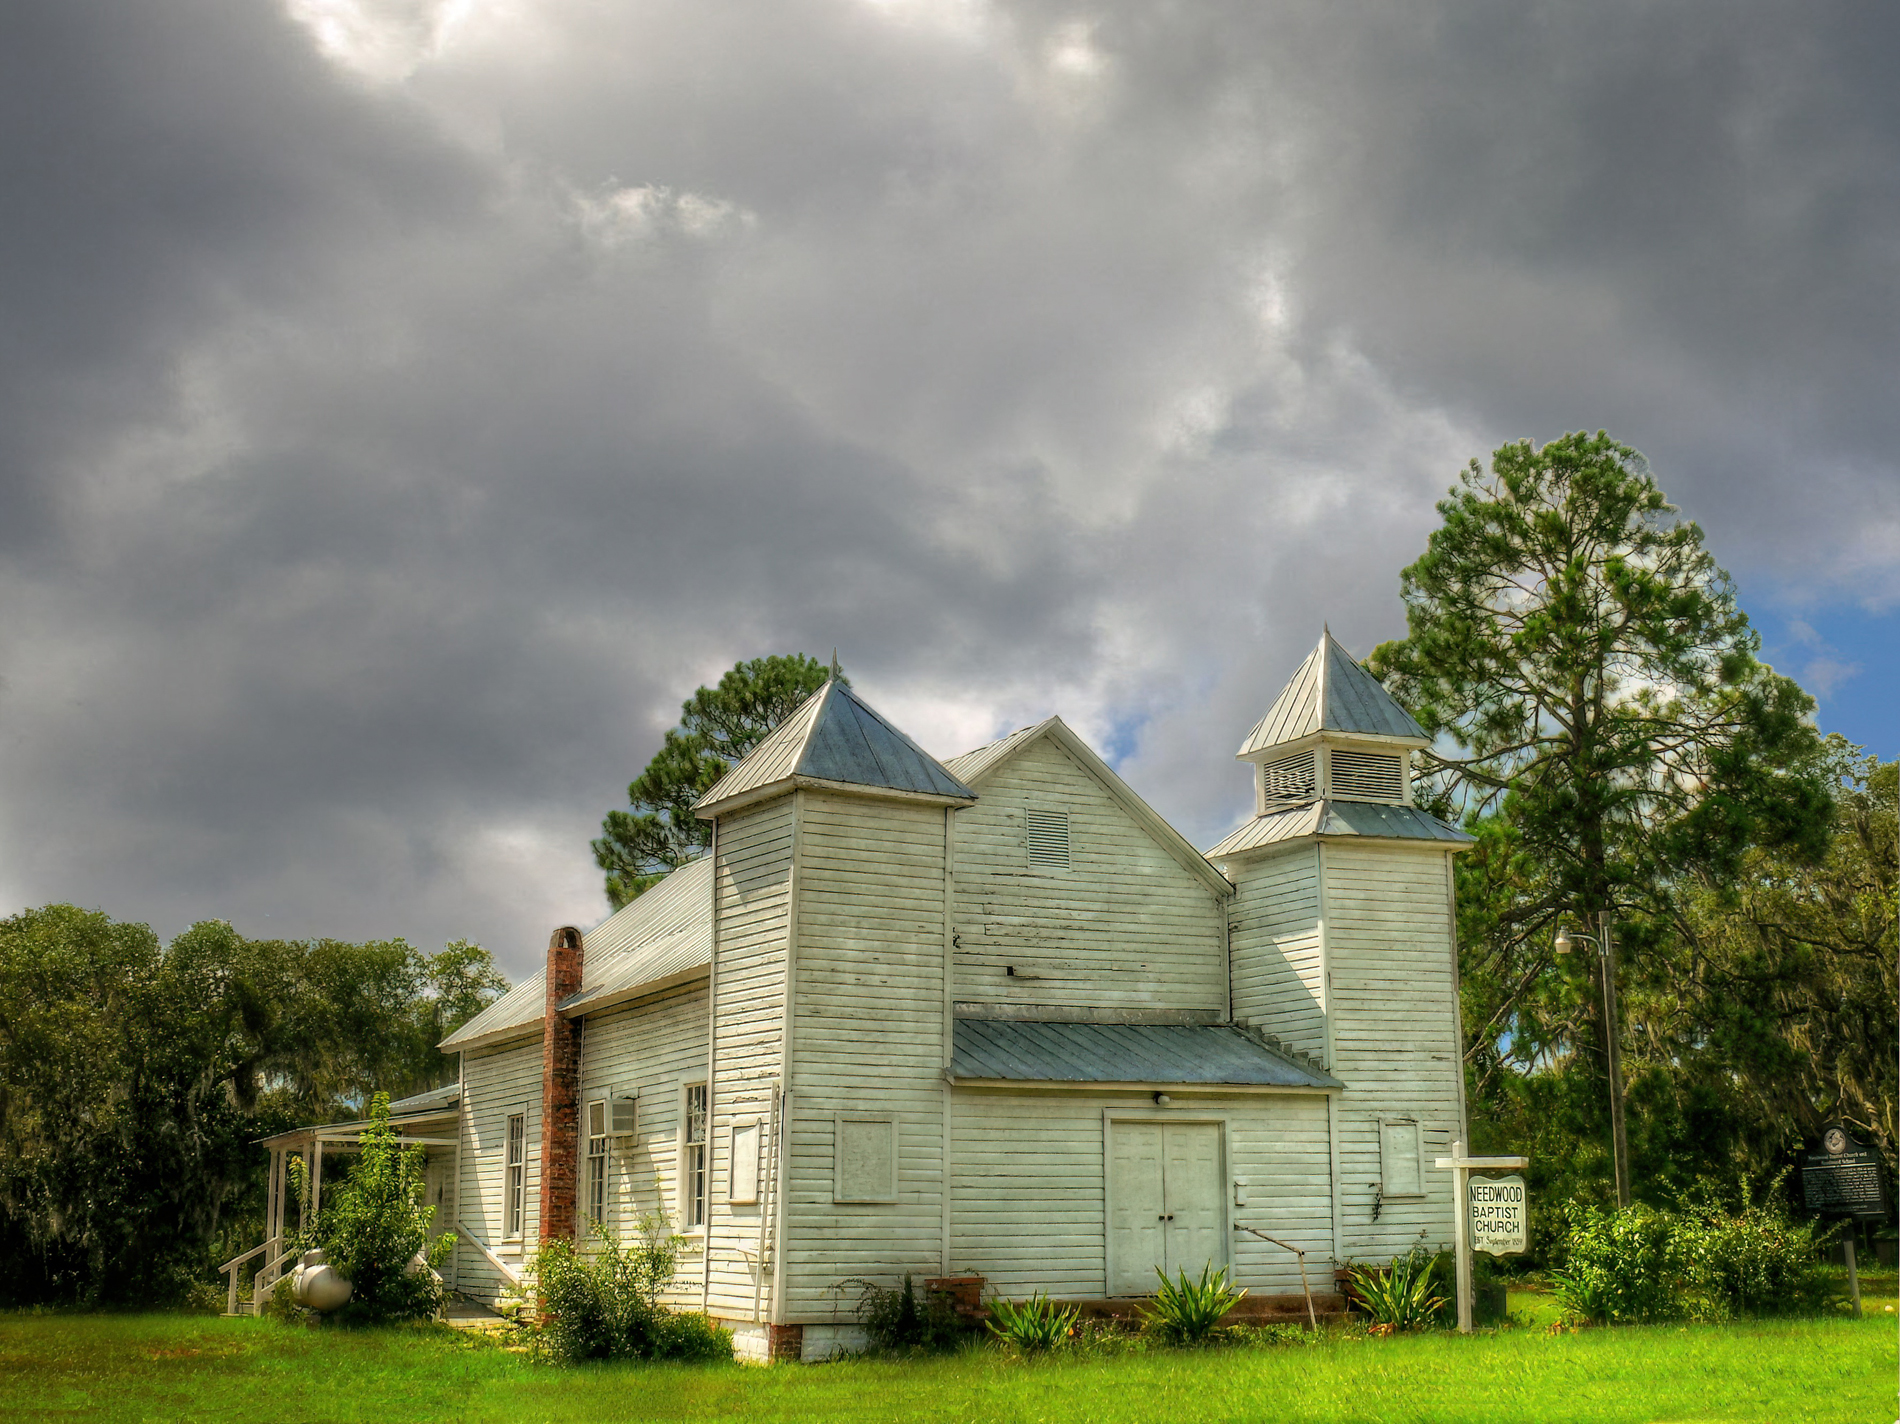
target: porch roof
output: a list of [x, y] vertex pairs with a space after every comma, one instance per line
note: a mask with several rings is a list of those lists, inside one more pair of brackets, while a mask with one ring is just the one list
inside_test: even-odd
[[1249, 1030], [1233, 1025], [1149, 1025], [957, 1018], [950, 1075], [959, 1082], [1200, 1085], [1315, 1090], [1343, 1087], [1336, 1078], [1273, 1048]]

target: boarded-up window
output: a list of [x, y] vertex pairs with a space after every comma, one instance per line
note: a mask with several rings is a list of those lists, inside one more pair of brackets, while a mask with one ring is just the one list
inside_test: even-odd
[[891, 1202], [896, 1200], [896, 1158], [894, 1122], [890, 1119], [840, 1118], [835, 1120], [835, 1155], [834, 1200], [840, 1202]]
[[1069, 819], [1065, 812], [1031, 810], [1026, 812], [1027, 858], [1031, 866], [1068, 869], [1070, 863], [1070, 838]]
[[1381, 1169], [1381, 1192], [1387, 1198], [1424, 1195], [1420, 1128], [1414, 1120], [1387, 1120], [1380, 1123]]
[[729, 1201], [734, 1204], [757, 1204], [759, 1197], [761, 1127], [757, 1122], [734, 1124], [731, 1129], [729, 1187]]
[[1308, 801], [1317, 795], [1315, 752], [1309, 750], [1262, 763], [1260, 771], [1263, 804]]
[[1334, 749], [1330, 753], [1330, 784], [1333, 795], [1347, 799], [1361, 799], [1397, 803], [1403, 800], [1403, 755]]

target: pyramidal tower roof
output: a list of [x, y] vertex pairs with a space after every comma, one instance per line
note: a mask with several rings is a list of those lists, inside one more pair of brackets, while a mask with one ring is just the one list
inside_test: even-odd
[[900, 792], [951, 801], [974, 801], [977, 795], [835, 676], [724, 775], [694, 806], [695, 815], [708, 819], [742, 801], [755, 800], [799, 784], [816, 783]]
[[1405, 739], [1424, 746], [1431, 740], [1419, 725], [1326, 629], [1313, 653], [1308, 656], [1236, 754], [1244, 760], [1278, 746], [1323, 732]]

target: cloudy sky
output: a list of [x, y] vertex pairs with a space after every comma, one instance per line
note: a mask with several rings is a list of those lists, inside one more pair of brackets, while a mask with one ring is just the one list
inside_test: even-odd
[[941, 755], [1059, 710], [1193, 839], [1211, 842], [1248, 800], [1232, 751], [1327, 621], [1356, 653], [1403, 630], [1396, 589], [1460, 466], [1506, 440], [1602, 427], [1638, 448], [1735, 578], [1776, 662], [1819, 695], [1821, 726], [1900, 754], [1900, 418], [1900, 28], [1890, 7], [1815, 3], [989, 4], [974, 0], [166, 0], [23, 0], [0, 13], [0, 902], [76, 901], [170, 931], [215, 915], [252, 934], [476, 938], [518, 972], [540, 956], [549, 926], [605, 912], [587, 842], [693, 688], [744, 656], [836, 648], [867, 698]]

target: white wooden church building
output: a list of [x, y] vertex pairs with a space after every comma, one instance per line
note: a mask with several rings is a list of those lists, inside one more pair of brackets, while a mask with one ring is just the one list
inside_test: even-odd
[[988, 1292], [1084, 1299], [1151, 1293], [1157, 1272], [1224, 1264], [1258, 1295], [1300, 1290], [1295, 1256], [1243, 1229], [1249, 1226], [1305, 1249], [1323, 1288], [1332, 1263], [1379, 1259], [1452, 1238], [1450, 1176], [1429, 1164], [1464, 1132], [1450, 859], [1469, 839], [1411, 804], [1410, 757], [1428, 738], [1328, 634], [1240, 746], [1254, 780], [1256, 814], [1205, 854], [1186, 842], [1057, 717], [940, 764], [841, 683], [829, 683], [722, 779], [695, 809], [713, 824], [713, 849], [590, 931], [556, 930], [544, 969], [444, 1041], [462, 1060], [459, 1085], [397, 1107], [431, 1146], [440, 1221], [460, 1234], [451, 1284], [476, 1299], [494, 1299], [550, 1235], [628, 1230], [642, 1212], [669, 1211], [691, 1242], [672, 1297], [733, 1327], [743, 1355], [823, 1354], [853, 1340], [851, 1281], [981, 1274]]

